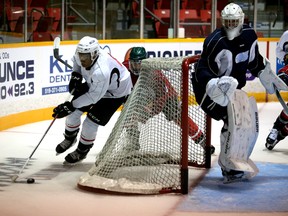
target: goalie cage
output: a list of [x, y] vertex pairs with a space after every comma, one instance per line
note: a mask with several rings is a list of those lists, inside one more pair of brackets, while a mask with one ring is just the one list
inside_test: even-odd
[[[87, 173], [80, 177], [78, 184], [79, 189], [103, 193], [147, 194], [172, 193], [188, 194], [189, 175], [188, 170], [189, 166], [201, 168], [210, 168], [211, 164], [210, 146], [211, 134], [211, 120], [196, 103], [190, 78], [195, 62], [199, 59], [199, 55], [188, 57], [166, 58], [151, 58], [143, 60], [141, 72], [135, 87], [124, 106], [103, 148], [97, 156], [95, 163]], [[197, 144], [194, 140], [202, 131], [203, 144]], [[194, 128], [189, 128], [189, 116], [194, 124]]]

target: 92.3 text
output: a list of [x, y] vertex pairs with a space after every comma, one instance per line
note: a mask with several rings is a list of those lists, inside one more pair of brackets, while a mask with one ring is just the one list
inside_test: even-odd
[[9, 97], [20, 97], [22, 96], [34, 94], [34, 82], [31, 82], [27, 83], [17, 83], [10, 86], [1, 86], [0, 89], [0, 99], [3, 100]]

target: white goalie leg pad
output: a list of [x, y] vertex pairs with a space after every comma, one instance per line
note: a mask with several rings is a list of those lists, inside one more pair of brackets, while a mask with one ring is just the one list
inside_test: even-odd
[[254, 97], [249, 98], [245, 92], [241, 90], [236, 90], [233, 99], [229, 102], [228, 107], [228, 129], [225, 133], [221, 134], [221, 150], [219, 158], [219, 164], [223, 169], [228, 170], [237, 170], [241, 171], [248, 172], [247, 177], [252, 177], [256, 175], [259, 171], [257, 167], [251, 159], [249, 158], [253, 150], [255, 144], [258, 137], [259, 130], [258, 111], [257, 105]]

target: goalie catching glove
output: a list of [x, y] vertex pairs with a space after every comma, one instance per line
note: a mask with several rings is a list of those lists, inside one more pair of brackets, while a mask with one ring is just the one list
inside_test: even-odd
[[238, 81], [234, 78], [229, 76], [224, 76], [220, 78], [214, 78], [209, 81], [206, 86], [206, 92], [209, 97], [216, 103], [223, 107], [228, 105], [229, 101], [230, 101], [232, 96], [238, 85]]
[[264, 61], [265, 67], [262, 71], [259, 72], [258, 76], [262, 84], [265, 88], [268, 93], [270, 94], [274, 94], [275, 92], [275, 88], [278, 88], [276, 89], [281, 90], [288, 91], [288, 88], [284, 81], [277, 76], [275, 72], [272, 71], [269, 60], [266, 57], [265, 59], [265, 63]]
[[75, 111], [75, 109], [72, 104], [71, 102], [67, 101], [64, 103], [59, 105], [53, 109], [53, 112], [52, 117], [55, 118], [61, 118], [65, 117]]

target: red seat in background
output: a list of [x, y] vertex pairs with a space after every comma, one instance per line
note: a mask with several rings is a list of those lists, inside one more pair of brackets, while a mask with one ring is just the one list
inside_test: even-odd
[[158, 38], [168, 38], [168, 29], [170, 26], [170, 10], [168, 9], [157, 9], [152, 12], [165, 23], [167, 24], [164, 24], [159, 21], [160, 20], [155, 20], [155, 28], [156, 34]]

